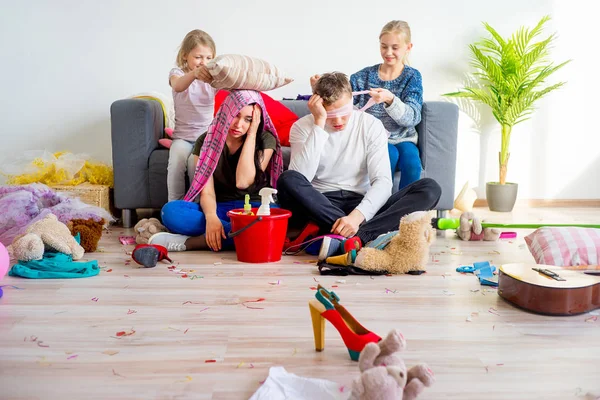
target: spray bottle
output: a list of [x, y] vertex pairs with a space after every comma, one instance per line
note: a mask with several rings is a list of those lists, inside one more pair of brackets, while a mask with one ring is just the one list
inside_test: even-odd
[[260, 190], [259, 194], [261, 197], [261, 205], [257, 212], [257, 216], [266, 215], [270, 215], [270, 203], [274, 201], [272, 194], [276, 194], [278, 190], [274, 189], [265, 187]]
[[252, 209], [250, 202], [250, 196], [251, 195], [247, 194], [245, 196], [245, 201], [243, 209], [243, 214], [253, 216], [254, 214], [251, 209]]

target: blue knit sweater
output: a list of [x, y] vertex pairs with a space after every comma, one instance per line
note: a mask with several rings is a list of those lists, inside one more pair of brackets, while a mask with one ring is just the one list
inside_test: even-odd
[[[422, 79], [419, 71], [409, 66], [405, 66], [400, 76], [394, 80], [388, 81], [381, 80], [378, 73], [380, 63], [363, 69], [350, 76], [350, 80], [353, 91], [360, 91], [375, 88], [385, 88], [394, 94], [395, 98], [389, 107], [384, 103], [375, 105], [365, 111], [381, 120], [389, 134], [388, 143], [395, 144], [406, 141], [417, 143], [417, 133], [415, 127], [421, 120], [421, 113], [423, 98]], [[354, 104], [360, 108], [366, 104], [370, 97], [369, 95], [354, 96]]]

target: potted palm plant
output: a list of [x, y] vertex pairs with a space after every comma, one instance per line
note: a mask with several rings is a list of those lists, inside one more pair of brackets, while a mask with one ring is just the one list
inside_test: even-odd
[[506, 182], [508, 162], [510, 156], [509, 145], [513, 126], [530, 118], [536, 101], [550, 92], [561, 87], [566, 82], [562, 82], [547, 86], [546, 81], [549, 76], [572, 60], [556, 65], [548, 61], [549, 50], [555, 38], [555, 33], [542, 40], [534, 40], [540, 35], [545, 24], [550, 18], [545, 15], [533, 29], [520, 28], [508, 38], [504, 38], [488, 24], [484, 23], [485, 28], [491, 36], [471, 45], [472, 65], [477, 70], [473, 74], [473, 81], [479, 84], [465, 87], [456, 92], [444, 94], [446, 96], [468, 98], [489, 106], [495, 118], [501, 126], [501, 146], [499, 154], [499, 182], [486, 182], [486, 194], [489, 208], [493, 211], [511, 211], [516, 200], [518, 187], [517, 183]]

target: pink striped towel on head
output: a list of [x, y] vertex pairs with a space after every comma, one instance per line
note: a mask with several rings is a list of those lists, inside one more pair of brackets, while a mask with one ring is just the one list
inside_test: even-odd
[[587, 265], [594, 266], [600, 264], [600, 229], [572, 227], [565, 227], [555, 228], [548, 227], [538, 229], [524, 238], [537, 264], [541, 264], [559, 266], [572, 266]]
[[185, 201], [192, 201], [203, 189], [207, 182], [214, 172], [223, 149], [232, 122], [237, 116], [243, 107], [255, 103], [261, 107], [264, 124], [264, 130], [271, 132], [275, 136], [277, 143], [277, 148], [273, 155], [265, 172], [270, 176], [271, 187], [275, 188], [277, 180], [283, 169], [283, 162], [280, 142], [275, 128], [266, 110], [265, 105], [259, 92], [251, 90], [233, 90], [225, 99], [207, 130], [207, 134], [201, 149], [192, 184], [184, 198]]

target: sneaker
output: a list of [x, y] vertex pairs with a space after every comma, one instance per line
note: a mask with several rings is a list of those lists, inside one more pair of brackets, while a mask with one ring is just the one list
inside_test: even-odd
[[318, 256], [318, 261], [323, 261], [329, 257], [338, 255], [343, 254], [342, 240], [337, 239], [329, 236], [324, 236], [321, 245]]
[[383, 249], [390, 243], [393, 237], [399, 233], [398, 229], [397, 231], [392, 231], [385, 234], [383, 234], [379, 235], [376, 239], [372, 241], [367, 243], [365, 246], [366, 247], [374, 248], [382, 250]]
[[344, 254], [353, 250], [359, 251], [362, 247], [362, 243], [358, 235], [348, 239], [338, 236], [338, 238], [330, 236], [324, 236], [318, 256], [318, 261], [323, 261], [330, 257], [339, 255]]
[[166, 232], [160, 232], [153, 235], [149, 238], [148, 244], [160, 245], [166, 248], [167, 250], [177, 252], [182, 251], [186, 251], [185, 241], [190, 237], [188, 236], [178, 234], [174, 234]]

